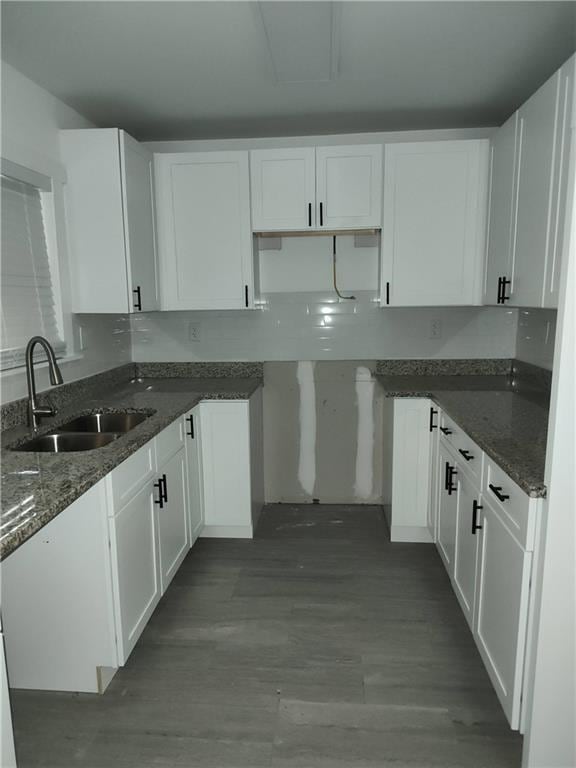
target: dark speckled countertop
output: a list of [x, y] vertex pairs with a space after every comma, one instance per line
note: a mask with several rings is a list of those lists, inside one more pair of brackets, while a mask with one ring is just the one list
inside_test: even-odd
[[548, 392], [519, 391], [513, 375], [383, 375], [377, 376], [388, 397], [430, 397], [530, 496], [541, 497], [546, 495], [544, 480], [549, 403]]
[[203, 376], [199, 378], [148, 378], [132, 382], [124, 381], [102, 389], [97, 396], [83, 397], [61, 407], [56, 417], [43, 423], [40, 434], [50, 431], [78, 414], [104, 410], [154, 411], [153, 415], [130, 431], [104, 447], [89, 451], [55, 454], [10, 451], [7, 447], [33, 436], [27, 427], [16, 426], [2, 432], [0, 559], [6, 557], [98, 481], [168, 425], [203, 399], [248, 399], [262, 383], [262, 378], [210, 378]]

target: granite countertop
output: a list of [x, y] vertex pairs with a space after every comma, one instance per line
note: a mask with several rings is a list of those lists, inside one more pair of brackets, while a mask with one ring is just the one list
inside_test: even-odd
[[377, 377], [389, 397], [429, 397], [441, 407], [478, 445], [491, 458], [531, 497], [543, 497], [547, 494], [544, 480], [548, 418], [548, 395], [544, 392], [518, 392], [513, 376], [509, 375], [404, 375], [384, 374]]
[[76, 415], [102, 410], [149, 411], [152, 415], [129, 432], [103, 447], [88, 451], [56, 454], [10, 451], [7, 447], [33, 437], [29, 427], [16, 426], [2, 432], [1, 462], [1, 488], [0, 559], [7, 557], [19, 546], [97, 482], [172, 422], [203, 399], [248, 399], [262, 384], [262, 378], [202, 378], [148, 378], [122, 382], [103, 390], [96, 396], [82, 397], [62, 407], [53, 419], [45, 420], [39, 433], [47, 433]]

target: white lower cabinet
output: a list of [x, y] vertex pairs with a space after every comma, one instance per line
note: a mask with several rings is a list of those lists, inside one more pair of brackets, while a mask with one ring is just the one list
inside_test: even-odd
[[476, 586], [476, 571], [479, 534], [481, 530], [479, 500], [480, 494], [462, 466], [458, 465], [458, 496], [454, 559], [453, 583], [456, 594], [469, 625], [473, 629]]
[[204, 501], [204, 523], [203, 536], [214, 537], [251, 538], [263, 504], [263, 484], [262, 461], [258, 458], [262, 448], [262, 395], [260, 389], [248, 400], [223, 400], [205, 401], [200, 404], [201, 441]]
[[482, 503], [480, 551], [476, 579], [477, 614], [474, 635], [483, 660], [509, 722], [513, 728], [519, 728], [525, 645], [526, 641], [532, 553], [526, 551], [513, 535], [504, 521], [502, 514], [495, 510], [484, 495]]
[[440, 438], [438, 452], [438, 491], [437, 514], [437, 539], [436, 544], [440, 555], [449, 574], [452, 573], [454, 560], [456, 536], [456, 530], [458, 499], [457, 485], [454, 487], [454, 473], [455, 464], [452, 454]]
[[166, 462], [159, 470], [162, 474], [164, 497], [157, 510], [158, 520], [158, 532], [162, 593], [164, 593], [189, 549], [187, 496], [186, 457], [183, 446], [179, 451]]
[[128, 658], [161, 596], [161, 587], [159, 553], [156, 531], [156, 514], [155, 501], [157, 494], [153, 482], [149, 481], [137, 492], [129, 502], [110, 519], [110, 545], [114, 588], [118, 658], [118, 663], [121, 667]]
[[[430, 412], [430, 402], [427, 398], [395, 398], [393, 410], [392, 493], [390, 528], [391, 541], [432, 542], [428, 525], [430, 453], [431, 449]], [[415, 475], [420, 480], [414, 483]]]
[[201, 444], [200, 406], [198, 405], [187, 413], [184, 420], [185, 424], [185, 446], [187, 477], [188, 525], [189, 545], [193, 545], [202, 532], [204, 524], [204, 503], [203, 470]]
[[522, 701], [525, 647], [530, 615], [530, 585], [533, 551], [536, 541], [536, 518], [540, 511], [540, 500], [530, 498], [447, 416], [438, 414], [443, 431], [438, 448], [436, 525], [438, 550], [450, 577], [455, 593], [470, 627], [490, 678], [512, 729], [519, 729], [522, 721]]

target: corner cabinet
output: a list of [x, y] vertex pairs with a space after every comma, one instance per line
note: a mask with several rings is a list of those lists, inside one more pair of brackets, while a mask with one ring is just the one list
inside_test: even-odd
[[244, 309], [254, 307], [253, 249], [250, 222], [250, 193], [248, 151], [236, 152], [172, 153], [155, 155], [156, 188], [161, 306], [163, 310]]
[[574, 97], [574, 73], [576, 58], [572, 57], [496, 133], [492, 141], [490, 215], [484, 293], [484, 303], [526, 307], [557, 307], [559, 275], [564, 238], [564, 225], [566, 206], [570, 126]]
[[80, 313], [127, 313], [158, 310], [156, 278], [156, 249], [153, 198], [152, 153], [120, 129], [80, 129], [60, 131], [61, 149], [67, 175], [65, 190], [68, 228], [73, 280], [73, 311]]
[[252, 228], [254, 232], [275, 231], [310, 231], [346, 229], [379, 228], [381, 223], [382, 169], [382, 145], [352, 145], [299, 148], [255, 150], [250, 152], [252, 207]]
[[381, 283], [381, 306], [426, 306], [473, 305], [481, 303], [481, 281], [484, 250], [488, 168], [488, 140], [463, 140], [459, 141], [390, 144], [385, 147], [384, 174], [384, 202]]

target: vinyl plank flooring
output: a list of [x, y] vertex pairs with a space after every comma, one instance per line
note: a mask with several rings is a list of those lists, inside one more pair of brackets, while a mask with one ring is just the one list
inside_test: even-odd
[[269, 505], [263, 512], [254, 540], [201, 539], [195, 544], [157, 608], [125, 667], [118, 672], [104, 696], [13, 691], [14, 717], [20, 768], [102, 768], [113, 765], [119, 768], [389, 768], [520, 768], [522, 739], [510, 731], [434, 546], [390, 543], [380, 507]]

